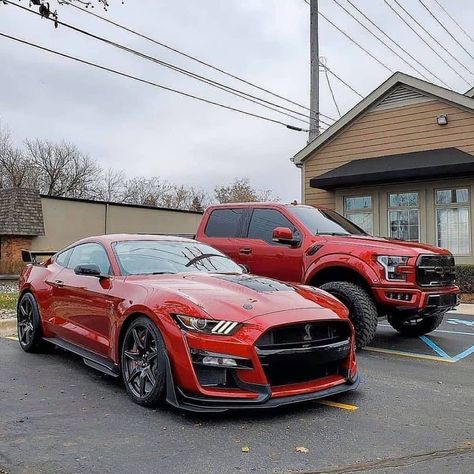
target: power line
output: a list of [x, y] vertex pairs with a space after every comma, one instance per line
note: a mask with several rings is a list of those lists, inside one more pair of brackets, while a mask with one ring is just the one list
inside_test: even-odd
[[437, 4], [446, 14], [458, 27], [470, 41], [474, 43], [474, 40], [465, 30], [459, 23], [446, 9], [439, 0], [434, 0]]
[[[422, 36], [418, 32], [388, 1], [389, 0], [384, 0], [385, 4], [415, 33], [447, 66], [466, 83], [470, 85], [469, 81], [464, 78], [439, 52], [435, 50], [429, 42]], [[420, 28], [439, 46], [443, 49], [454, 59], [459, 62], [456, 57], [441, 44], [422, 26], [420, 22], [413, 17], [397, 0], [393, 0], [408, 16], [416, 25]], [[464, 65], [462, 65], [468, 72], [472, 74]]]
[[382, 34], [394, 44], [401, 50], [417, 64], [421, 67], [437, 80], [441, 83], [447, 87], [450, 86], [445, 82], [438, 76], [434, 72], [429, 69], [421, 62], [402, 46], [398, 43], [391, 37], [362, 11], [350, 0], [346, 0], [351, 6]]
[[341, 117], [341, 113], [334, 94], [330, 81], [327, 69], [324, 68], [325, 75], [330, 93], [335, 106], [339, 116], [339, 118]]
[[267, 117], [240, 109], [217, 102], [198, 96], [176, 89], [171, 88], [124, 72], [66, 54], [25, 40], [0, 32], [0, 36], [4, 37], [23, 44], [28, 45], [34, 48], [93, 67], [146, 84], [171, 92], [209, 104], [256, 118], [282, 125], [291, 130], [304, 132], [308, 132], [309, 130], [279, 121], [279, 120]]
[[[367, 26], [364, 24], [352, 13], [342, 4], [337, 0], [332, 0], [353, 19], [388, 49], [406, 64], [412, 69], [425, 79], [429, 80], [426, 75], [411, 64], [396, 51], [389, 45], [379, 36], [375, 33]], [[359, 12], [359, 10], [355, 7]]]
[[431, 17], [435, 19], [435, 20], [448, 34], [474, 61], [474, 56], [466, 49], [462, 43], [458, 41], [458, 40], [449, 30], [438, 18], [426, 5], [423, 1], [424, 0], [418, 0], [421, 5], [427, 10]]
[[365, 97], [355, 89], [343, 79], [335, 73], [326, 65], [320, 62], [321, 66], [328, 71], [328, 73], [335, 77], [337, 79], [344, 85], [354, 93], [363, 99]]
[[[48, 18], [52, 22], [110, 45], [165, 67], [204, 83], [261, 106], [278, 113], [288, 116], [293, 119], [309, 124], [306, 114], [289, 109], [280, 105], [252, 95], [192, 72], [130, 48], [126, 46], [107, 39], [56, 19]], [[5, 0], [5, 2], [37, 16], [41, 16], [39, 13], [12, 2], [9, 0]], [[304, 117], [304, 119], [297, 117], [272, 107], [271, 105]]]

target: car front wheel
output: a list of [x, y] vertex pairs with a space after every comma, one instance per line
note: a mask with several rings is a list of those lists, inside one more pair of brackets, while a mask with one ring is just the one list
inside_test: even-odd
[[387, 317], [389, 324], [397, 331], [401, 334], [408, 337], [417, 337], [431, 332], [437, 328], [442, 323], [445, 312], [426, 317], [420, 317], [408, 320], [401, 320], [395, 315], [391, 315]]
[[127, 392], [135, 403], [145, 406], [154, 406], [164, 398], [166, 379], [166, 354], [163, 339], [156, 325], [149, 319], [143, 316], [134, 320], [127, 329], [123, 341], [121, 357], [122, 376]]
[[42, 335], [41, 322], [40, 315], [37, 303], [34, 297], [31, 293], [25, 293], [20, 299], [17, 306], [17, 332], [20, 345], [25, 352], [36, 352], [42, 349], [44, 345], [41, 339]]

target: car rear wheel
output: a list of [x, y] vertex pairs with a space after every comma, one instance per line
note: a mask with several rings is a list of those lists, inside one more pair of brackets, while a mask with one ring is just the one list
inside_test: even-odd
[[378, 315], [377, 308], [370, 294], [363, 288], [353, 283], [341, 281], [336, 281], [332, 282], [327, 282], [319, 287], [328, 292], [340, 300], [349, 310], [349, 317], [355, 328], [356, 348], [361, 349], [370, 343], [374, 337], [378, 322]]
[[389, 315], [387, 319], [390, 325], [401, 334], [408, 337], [417, 337], [431, 332], [437, 328], [442, 323], [445, 313], [440, 313], [427, 317], [421, 317], [409, 320], [401, 320], [395, 315]]
[[36, 352], [42, 349], [44, 346], [41, 339], [42, 335], [41, 322], [38, 306], [34, 296], [30, 293], [25, 293], [19, 300], [17, 308], [17, 332], [20, 345], [25, 352]]
[[139, 317], [133, 321], [126, 331], [123, 342], [121, 357], [122, 375], [127, 392], [134, 402], [144, 406], [154, 406], [164, 398], [166, 375], [166, 359], [165, 346], [161, 335], [155, 324], [149, 319], [145, 317]]

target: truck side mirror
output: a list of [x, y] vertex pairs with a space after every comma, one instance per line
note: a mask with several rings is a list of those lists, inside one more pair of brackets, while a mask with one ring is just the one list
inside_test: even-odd
[[275, 242], [291, 245], [294, 245], [298, 243], [298, 241], [294, 239], [294, 238], [292, 230], [286, 227], [275, 227], [277, 228], [273, 229], [272, 236], [272, 240]]

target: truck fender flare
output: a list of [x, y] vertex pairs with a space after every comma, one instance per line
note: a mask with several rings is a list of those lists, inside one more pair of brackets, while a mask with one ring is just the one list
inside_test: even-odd
[[376, 284], [380, 283], [380, 277], [368, 263], [362, 259], [356, 256], [340, 254], [330, 254], [322, 257], [311, 264], [307, 270], [305, 276], [305, 281], [307, 285], [323, 270], [333, 267], [342, 267], [357, 273], [367, 284], [370, 287]]

